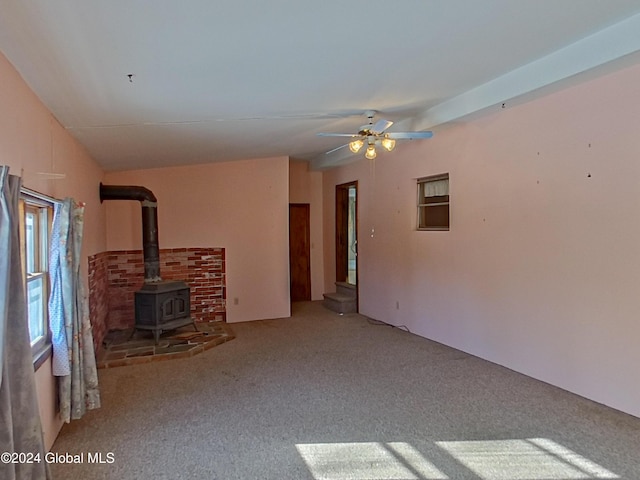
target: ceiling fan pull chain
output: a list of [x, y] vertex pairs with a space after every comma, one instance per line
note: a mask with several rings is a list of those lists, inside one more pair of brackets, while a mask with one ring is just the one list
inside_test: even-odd
[[376, 218], [375, 211], [376, 200], [375, 193], [376, 178], [375, 167], [375, 159], [369, 160], [370, 168], [370, 177], [371, 181], [370, 192], [370, 202], [371, 206], [372, 218], [371, 232], [370, 237], [374, 238], [375, 233], [375, 229], [373, 224]]

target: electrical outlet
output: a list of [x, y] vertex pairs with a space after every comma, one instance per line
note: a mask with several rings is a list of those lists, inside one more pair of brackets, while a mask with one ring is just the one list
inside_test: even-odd
[[238, 297], [234, 297], [233, 302], [234, 305], [238, 305], [239, 303], [239, 299]]
[[399, 301], [396, 301], [396, 309], [399, 310]]

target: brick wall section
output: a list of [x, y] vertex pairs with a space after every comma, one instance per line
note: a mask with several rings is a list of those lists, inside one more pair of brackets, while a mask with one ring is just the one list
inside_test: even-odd
[[[127, 329], [133, 327], [135, 319], [134, 306], [134, 293], [144, 284], [144, 264], [141, 250], [103, 252], [90, 258], [90, 288], [91, 318], [94, 331], [94, 340], [100, 344], [105, 333], [109, 330]], [[226, 321], [225, 254], [224, 248], [177, 248], [177, 249], [160, 249], [160, 272], [163, 280], [178, 280], [186, 282], [190, 288], [191, 314], [197, 321]], [[96, 331], [103, 332], [96, 336]], [[108, 313], [104, 315], [105, 307]]]
[[93, 338], [95, 351], [98, 352], [105, 336], [108, 330], [107, 325], [108, 312], [109, 308], [108, 293], [107, 264], [107, 253], [100, 253], [89, 257], [88, 279], [89, 291], [89, 314], [92, 327]]
[[109, 311], [107, 325], [109, 330], [120, 330], [133, 327], [135, 319], [134, 312], [134, 292], [140, 289], [144, 282], [144, 264], [142, 250], [131, 250], [127, 251], [108, 251], [107, 271]]
[[[191, 304], [192, 315], [199, 321], [226, 321], [226, 287], [225, 252], [224, 248], [193, 248], [180, 253], [187, 258], [188, 272], [187, 282], [190, 288]], [[176, 265], [171, 265], [167, 262], [167, 269], [176, 268]]]

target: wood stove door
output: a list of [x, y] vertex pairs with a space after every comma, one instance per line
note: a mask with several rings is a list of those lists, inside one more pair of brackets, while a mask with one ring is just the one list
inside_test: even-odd
[[162, 323], [175, 319], [182, 318], [189, 316], [189, 311], [188, 298], [189, 292], [186, 290], [177, 292], [176, 291], [175, 295], [168, 298], [162, 303], [161, 312], [162, 310]]

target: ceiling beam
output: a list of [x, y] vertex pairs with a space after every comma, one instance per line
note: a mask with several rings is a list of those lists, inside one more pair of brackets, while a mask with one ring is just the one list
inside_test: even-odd
[[[395, 123], [392, 131], [413, 130], [419, 131], [433, 129], [441, 125], [463, 119], [471, 119], [504, 104], [524, 103], [533, 99], [616, 70], [640, 61], [640, 13], [628, 18], [537, 60], [527, 64], [446, 101], [427, 109], [414, 117]], [[353, 154], [347, 149], [342, 149], [328, 155], [321, 155], [311, 160], [311, 170], [321, 170], [331, 168], [360, 160], [362, 154]]]

